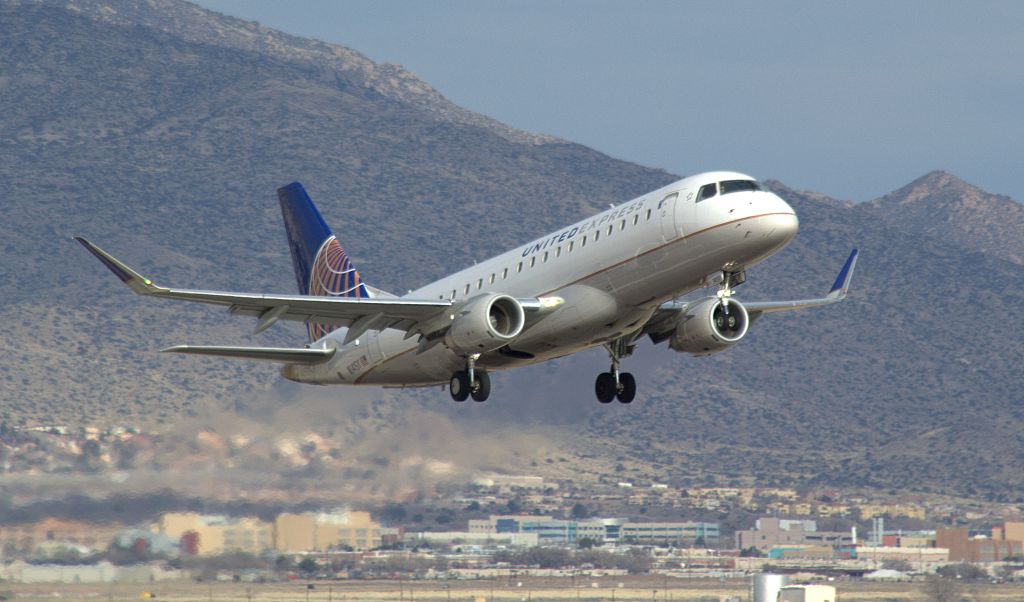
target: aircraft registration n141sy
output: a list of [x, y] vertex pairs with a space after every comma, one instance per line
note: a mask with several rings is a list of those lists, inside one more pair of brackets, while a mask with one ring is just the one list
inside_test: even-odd
[[[400, 386], [447, 386], [454, 401], [486, 401], [490, 392], [489, 372], [536, 363], [603, 345], [611, 357], [610, 370], [597, 375], [594, 392], [601, 403], [634, 401], [637, 381], [619, 367], [644, 335], [677, 351], [700, 356], [720, 352], [739, 342], [762, 314], [831, 304], [845, 299], [858, 255], [853, 249], [826, 297], [796, 301], [740, 302], [732, 289], [746, 280], [746, 270], [780, 250], [797, 234], [798, 219], [790, 205], [748, 176], [733, 172], [711, 172], [685, 178], [398, 297], [366, 284], [299, 182], [277, 190], [300, 295], [273, 295], [167, 288], [159, 286], [85, 239], [75, 238], [138, 294], [227, 306], [231, 313], [258, 317], [256, 334], [284, 319], [306, 322], [310, 342], [303, 348], [276, 348], [180, 345], [163, 351], [280, 362], [284, 377], [301, 383]], [[673, 300], [700, 287], [716, 287], [715, 295], [687, 302]]]

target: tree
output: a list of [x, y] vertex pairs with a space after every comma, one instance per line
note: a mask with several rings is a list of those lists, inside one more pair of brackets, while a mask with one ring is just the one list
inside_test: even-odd
[[589, 512], [587, 508], [584, 504], [577, 502], [572, 508], [570, 514], [571, 518], [576, 519], [584, 519], [589, 516]]
[[600, 543], [597, 539], [589, 537], [582, 537], [577, 539], [577, 547], [584, 550], [593, 548]]
[[905, 559], [888, 559], [883, 562], [882, 567], [885, 569], [898, 571], [906, 573], [912, 571], [913, 569], [912, 565]]
[[968, 563], [958, 563], [944, 566], [936, 570], [936, 573], [943, 577], [950, 579], [971, 580], [987, 579], [989, 576], [986, 570], [979, 566]]
[[306, 556], [297, 566], [297, 567], [304, 576], [311, 576], [316, 574], [320, 567], [314, 558]]
[[960, 582], [955, 579], [951, 579], [938, 575], [931, 575], [926, 579], [923, 589], [927, 602], [960, 602], [963, 592], [963, 588]]
[[385, 506], [381, 513], [381, 519], [385, 522], [391, 524], [403, 522], [407, 515], [407, 509], [402, 505], [393, 503]]

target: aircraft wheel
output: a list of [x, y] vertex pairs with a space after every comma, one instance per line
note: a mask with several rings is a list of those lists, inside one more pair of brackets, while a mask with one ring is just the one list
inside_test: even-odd
[[617, 397], [620, 403], [627, 404], [631, 403], [634, 400], [636, 392], [636, 383], [635, 379], [631, 373], [620, 373], [619, 380], [620, 387], [617, 393]]
[[474, 376], [476, 377], [476, 382], [471, 394], [474, 401], [479, 402], [483, 402], [488, 399], [491, 387], [489, 375], [486, 372], [476, 371]]
[[605, 404], [609, 403], [616, 397], [616, 385], [614, 377], [611, 373], [606, 372], [598, 375], [595, 384], [595, 393], [597, 398], [600, 403]]
[[458, 402], [462, 402], [466, 400], [470, 393], [470, 385], [467, 371], [457, 371], [452, 375], [449, 386], [450, 393], [454, 401]]

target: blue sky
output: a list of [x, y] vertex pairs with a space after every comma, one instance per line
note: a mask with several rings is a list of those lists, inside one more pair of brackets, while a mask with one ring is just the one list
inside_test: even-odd
[[733, 169], [844, 199], [869, 201], [933, 169], [945, 169], [989, 191], [1024, 198], [1024, 2], [761, 2], [461, 1], [447, 2], [306, 0], [287, 2], [264, 0], [199, 0], [199, 5], [292, 33], [348, 46], [376, 61], [402, 64], [458, 104], [525, 130], [554, 134], [620, 158], [685, 175], [711, 169]]

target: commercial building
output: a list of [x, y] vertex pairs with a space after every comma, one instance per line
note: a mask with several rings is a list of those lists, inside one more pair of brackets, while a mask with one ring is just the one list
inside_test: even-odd
[[368, 512], [353, 511], [330, 513], [307, 513], [301, 514], [281, 513], [274, 522], [274, 548], [280, 552], [295, 552], [324, 551], [346, 547], [363, 550], [380, 547], [382, 538], [382, 526], [373, 520]]
[[912, 563], [938, 563], [947, 562], [950, 558], [950, 549], [938, 547], [893, 547], [857, 546], [855, 553], [857, 558], [882, 562], [888, 560], [900, 560]]
[[585, 538], [601, 543], [614, 543], [618, 542], [689, 545], [700, 540], [709, 545], [717, 543], [719, 538], [719, 525], [715, 523], [687, 522], [639, 523], [627, 522], [615, 519], [563, 520], [545, 516], [515, 515], [495, 515], [485, 519], [469, 520], [469, 532], [494, 534], [511, 533], [525, 533], [536, 534], [540, 545], [575, 544]]
[[406, 542], [426, 541], [456, 545], [462, 544], [480, 546], [500, 544], [518, 547], [531, 547], [539, 545], [539, 539], [537, 533], [484, 533], [462, 532], [419, 532], [405, 534]]
[[48, 518], [32, 523], [0, 525], [0, 550], [22, 554], [31, 553], [39, 546], [45, 543], [74, 545], [92, 549], [105, 549], [124, 527], [118, 523], [93, 523], [52, 518]]
[[853, 546], [853, 534], [849, 532], [818, 531], [816, 522], [812, 520], [789, 520], [774, 518], [757, 519], [754, 530], [740, 530], [735, 533], [737, 549], [744, 549], [752, 547], [765, 551], [778, 546], [825, 546], [833, 548], [843, 548]]
[[242, 552], [258, 554], [273, 547], [273, 525], [252, 517], [234, 518], [221, 515], [203, 515], [195, 513], [167, 513], [161, 518], [158, 528], [161, 533], [177, 541], [190, 542], [185, 548], [191, 547], [196, 554], [201, 556], [218, 555], [227, 552]]
[[720, 537], [719, 523], [691, 522], [663, 522], [661, 523], [623, 523], [619, 528], [619, 539], [624, 542], [688, 545], [701, 542], [707, 545], [717, 544]]
[[[938, 547], [949, 548], [949, 561], [978, 563], [1001, 561], [1008, 557], [1019, 557], [1024, 555], [1024, 542], [1017, 540], [980, 538], [971, 538], [966, 528], [939, 528], [936, 533], [936, 543]], [[1004, 525], [999, 531], [1000, 536], [1004, 536], [1008, 533], [1016, 533], [1014, 526], [1008, 531]]]

